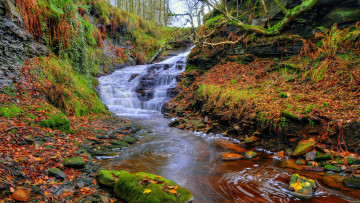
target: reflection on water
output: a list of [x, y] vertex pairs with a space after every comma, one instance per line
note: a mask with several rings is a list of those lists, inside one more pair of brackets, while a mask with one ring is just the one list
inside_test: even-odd
[[[224, 162], [220, 160], [219, 154], [225, 150], [212, 143], [216, 136], [198, 136], [193, 133], [167, 127], [169, 120], [162, 118], [160, 114], [150, 117], [132, 117], [131, 119], [137, 121], [146, 126], [154, 132], [153, 135], [145, 137], [138, 143], [131, 147], [121, 152], [120, 156], [114, 159], [108, 160], [102, 160], [101, 163], [106, 169], [127, 170], [133, 172], [138, 172], [143, 171], [157, 174], [169, 179], [173, 180], [191, 191], [194, 196], [194, 202], [287, 202], [299, 202], [300, 200], [290, 194], [287, 190], [289, 181], [291, 174], [282, 168], [278, 167], [279, 161], [268, 158], [266, 154], [263, 154], [258, 158], [254, 160], [242, 160], [234, 162]], [[317, 187], [314, 197], [307, 201], [311, 202], [356, 202], [356, 199], [352, 199], [322, 186], [317, 183]]]

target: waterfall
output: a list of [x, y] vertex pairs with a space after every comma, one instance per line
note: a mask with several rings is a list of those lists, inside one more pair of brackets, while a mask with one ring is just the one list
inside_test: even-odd
[[171, 99], [174, 95], [174, 90], [177, 84], [177, 78], [185, 69], [186, 57], [190, 52], [183, 53], [156, 64], [132, 66], [126, 67], [116, 71], [110, 75], [104, 76], [99, 78], [100, 99], [109, 107], [111, 112], [121, 116], [139, 116], [160, 113], [163, 105]]

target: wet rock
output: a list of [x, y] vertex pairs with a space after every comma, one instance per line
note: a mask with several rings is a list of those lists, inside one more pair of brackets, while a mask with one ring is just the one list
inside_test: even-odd
[[324, 155], [316, 156], [315, 159], [317, 161], [322, 161], [331, 160], [333, 158], [332, 155], [326, 154], [328, 155]]
[[290, 148], [288, 148], [285, 150], [285, 154], [288, 156], [291, 156], [293, 152], [294, 151]]
[[293, 152], [293, 156], [299, 156], [305, 154], [310, 151], [312, 150], [315, 145], [315, 140], [312, 138], [311, 138], [307, 140], [303, 140], [299, 142], [297, 146]]
[[114, 140], [110, 141], [111, 146], [109, 147], [114, 148], [124, 148], [129, 147], [129, 144], [125, 143], [127, 142], [121, 141], [117, 141]]
[[285, 158], [285, 154], [284, 150], [280, 150], [282, 151], [277, 152], [275, 155], [280, 158]]
[[234, 161], [239, 160], [243, 157], [242, 155], [231, 153], [225, 152], [223, 153], [222, 154], [222, 160], [225, 161]]
[[181, 124], [180, 120], [175, 120], [171, 122], [170, 122], [168, 126], [171, 127], [176, 127], [180, 125]]
[[127, 136], [129, 137], [125, 137], [124, 136], [123, 141], [129, 144], [133, 144], [139, 140], [135, 137]]
[[301, 165], [305, 165], [306, 164], [306, 160], [302, 159], [297, 159], [296, 162], [296, 164]]
[[83, 168], [86, 164], [85, 160], [81, 157], [72, 157], [70, 158], [65, 158], [63, 162], [64, 166], [75, 168]]
[[257, 156], [257, 153], [253, 151], [247, 151], [249, 152], [245, 152], [245, 157], [249, 159], [251, 159]]
[[233, 143], [227, 140], [223, 139], [217, 139], [213, 141], [214, 144], [222, 148], [238, 152], [238, 153], [242, 153], [247, 151], [246, 149], [242, 148], [236, 144]]
[[209, 120], [208, 116], [205, 116], [204, 121], [205, 125], [206, 124], [210, 121]]
[[88, 150], [89, 153], [93, 156], [116, 156], [116, 152], [115, 152], [108, 148], [106, 147], [103, 146], [99, 147], [94, 147]]
[[305, 158], [306, 156], [306, 160], [314, 161], [312, 160], [314, 160], [316, 156], [316, 152], [315, 151], [311, 151], [307, 153], [306, 152]]
[[97, 175], [97, 180], [103, 185], [109, 186], [114, 188], [115, 184], [119, 178], [117, 177], [122, 173], [123, 173], [122, 171], [110, 170], [100, 170]]
[[57, 168], [49, 168], [48, 171], [49, 176], [52, 176], [59, 179], [65, 179], [66, 177], [65, 173], [59, 169]]
[[325, 170], [325, 168], [321, 167], [306, 167], [303, 169], [316, 172], [324, 172]]
[[288, 168], [290, 168], [298, 170], [303, 170], [304, 168], [304, 166], [296, 164], [296, 160], [294, 159], [289, 159], [281, 163], [281, 167]]
[[344, 185], [347, 187], [353, 188], [357, 188], [360, 189], [360, 178], [344, 178], [343, 181]]
[[341, 168], [339, 167], [328, 164], [324, 166], [325, 170], [330, 171], [337, 172], [341, 172]]
[[352, 165], [354, 163], [355, 159], [356, 158], [350, 157], [346, 157], [346, 159], [349, 165]]
[[172, 181], [153, 174], [145, 173], [142, 172], [134, 174], [124, 171], [119, 174], [119, 179], [116, 183], [114, 189], [115, 196], [122, 200], [124, 200], [127, 202], [146, 202], [150, 203], [165, 202], [171, 202], [186, 203], [190, 202], [193, 198], [191, 192]]
[[101, 139], [109, 139], [109, 136], [107, 135], [96, 135], [96, 138]]
[[290, 182], [290, 187], [294, 189], [296, 194], [304, 195], [306, 196], [310, 196], [313, 194], [315, 186], [315, 181], [311, 179], [308, 179], [304, 177], [297, 174], [292, 174]]
[[325, 173], [323, 177], [322, 176], [322, 180], [325, 184], [326, 185], [333, 188], [342, 188], [344, 187], [343, 182], [343, 177], [340, 176], [336, 174], [333, 174]]
[[260, 138], [256, 136], [252, 136], [247, 138], [244, 140], [245, 145], [246, 144], [248, 144], [253, 143], [259, 140]]
[[30, 198], [31, 193], [31, 189], [27, 188], [26, 188], [18, 187], [20, 188], [16, 188], [12, 196], [13, 199], [19, 201], [25, 202], [29, 200]]

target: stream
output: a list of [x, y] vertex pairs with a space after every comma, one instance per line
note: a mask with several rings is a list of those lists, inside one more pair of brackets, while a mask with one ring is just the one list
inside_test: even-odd
[[[281, 161], [271, 158], [269, 154], [264, 152], [259, 152], [259, 157], [252, 160], [243, 160], [232, 162], [221, 161], [221, 153], [227, 150], [220, 147], [213, 142], [218, 139], [230, 139], [219, 135], [189, 132], [175, 128], [171, 128], [167, 125], [172, 120], [163, 118], [161, 111], [162, 106], [174, 96], [179, 74], [185, 70], [186, 55], [190, 52], [185, 52], [156, 64], [127, 67], [116, 71], [110, 75], [99, 78], [100, 86], [100, 95], [103, 102], [108, 105], [110, 110], [119, 116], [124, 117], [139, 123], [154, 132], [142, 138], [139, 142], [120, 152], [120, 156], [113, 159], [104, 159], [99, 161], [104, 168], [118, 170], [127, 170], [131, 172], [147, 172], [156, 174], [172, 180], [191, 191], [194, 196], [194, 202], [297, 202], [302, 201], [288, 192], [289, 181], [292, 173], [280, 167]], [[317, 186], [313, 197], [305, 202], [357, 202], [359, 201], [343, 193], [323, 186], [321, 182], [316, 181]]]

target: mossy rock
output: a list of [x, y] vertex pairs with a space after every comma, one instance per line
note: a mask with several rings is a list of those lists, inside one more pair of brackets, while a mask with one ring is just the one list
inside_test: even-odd
[[354, 163], [355, 159], [356, 158], [351, 157], [347, 157], [347, 161], [349, 165], [352, 165]]
[[324, 155], [316, 156], [315, 159], [317, 161], [321, 161], [332, 160], [333, 156], [332, 158], [332, 155], [326, 154], [328, 155]]
[[360, 178], [344, 178], [343, 180], [343, 184], [347, 187], [354, 188], [356, 188], [360, 189]]
[[315, 187], [315, 181], [311, 179], [309, 179], [299, 175], [300, 174], [292, 174], [290, 182], [290, 187], [294, 189], [296, 194], [305, 195], [307, 196], [303, 196], [301, 197], [311, 196]]
[[73, 157], [69, 158], [65, 158], [63, 162], [64, 166], [66, 166], [74, 168], [83, 168], [86, 164], [85, 160], [81, 157]]
[[181, 124], [180, 120], [175, 120], [171, 122], [167, 125], [170, 127], [176, 127]]
[[65, 114], [61, 112], [57, 112], [56, 114], [52, 116], [45, 120], [39, 122], [39, 124], [41, 127], [45, 127], [55, 129], [57, 129], [66, 133], [72, 133], [73, 131], [71, 130], [70, 123], [69, 119], [67, 118]]
[[134, 144], [137, 140], [138, 142], [138, 139], [134, 137], [128, 136], [129, 137], [125, 137], [124, 136], [123, 141], [129, 144]]
[[249, 159], [251, 159], [257, 156], [258, 154], [256, 152], [252, 151], [247, 151], [249, 152], [245, 152], [245, 157]]
[[94, 147], [88, 150], [89, 153], [94, 156], [115, 156], [117, 155], [116, 152], [115, 152], [108, 148], [103, 146], [99, 147]]
[[125, 143], [127, 142], [121, 141], [117, 141], [114, 140], [110, 141], [111, 146], [108, 147], [113, 148], [124, 148], [129, 147], [129, 144]]
[[244, 140], [245, 145], [246, 144], [248, 144], [253, 143], [259, 140], [260, 138], [256, 136], [251, 136], [247, 138]]
[[[147, 203], [170, 202], [185, 203], [189, 202], [194, 198], [190, 191], [182, 187], [178, 186], [178, 184], [172, 181], [153, 174], [146, 173], [142, 172], [134, 174], [124, 171], [118, 176], [120, 179], [116, 182], [114, 190], [116, 196], [121, 199], [129, 203]], [[170, 187], [166, 187], [167, 184]]]
[[312, 138], [311, 138], [307, 140], [303, 140], [299, 142], [297, 146], [293, 152], [293, 156], [299, 156], [305, 154], [310, 151], [312, 150], [315, 145], [315, 140]]
[[109, 187], [114, 187], [117, 181], [119, 176], [123, 173], [129, 173], [125, 171], [107, 170], [100, 170], [97, 175], [97, 179], [102, 185], [111, 186]]
[[341, 168], [339, 167], [328, 164], [324, 166], [325, 170], [330, 171], [337, 172], [341, 172]]
[[305, 165], [306, 163], [307, 162], [303, 159], [297, 159], [296, 162], [296, 164], [301, 165]]
[[48, 171], [49, 176], [52, 176], [59, 179], [65, 179], [66, 177], [65, 173], [60, 170], [61, 169], [55, 168], [49, 168]]

